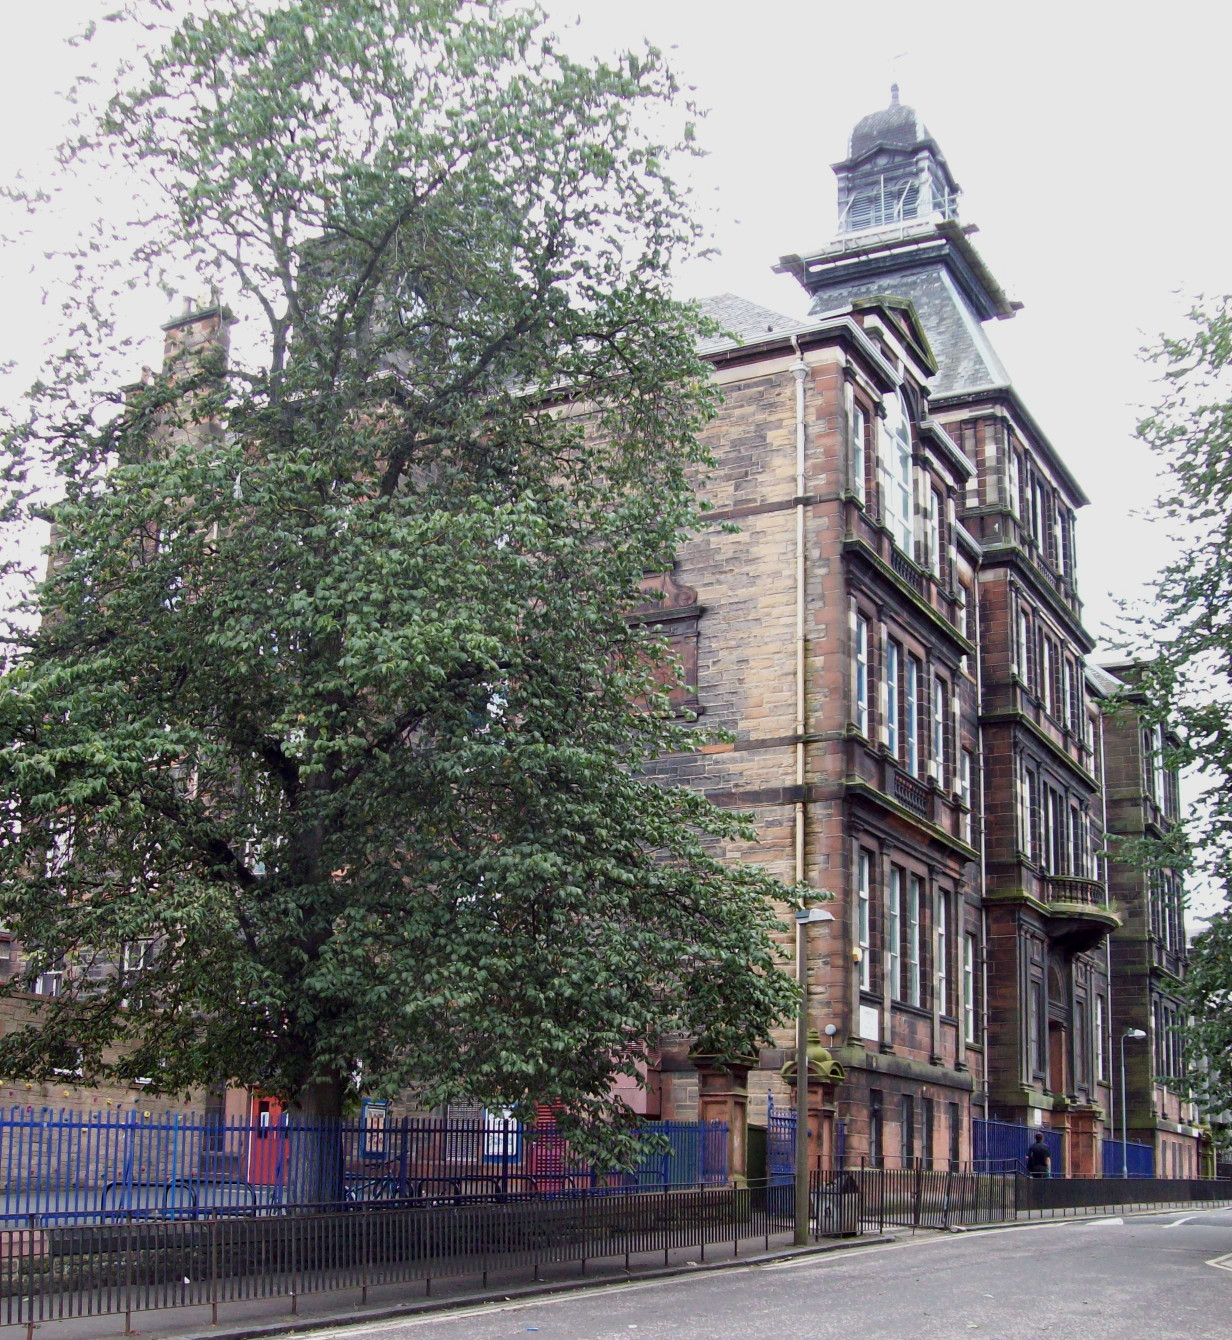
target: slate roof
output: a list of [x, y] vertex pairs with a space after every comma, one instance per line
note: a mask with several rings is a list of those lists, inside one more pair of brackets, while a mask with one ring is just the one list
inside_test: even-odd
[[1086, 666], [1086, 677], [1091, 686], [1104, 696], [1109, 697], [1126, 688], [1125, 682], [1104, 668], [1089, 662]]
[[771, 336], [795, 333], [811, 328], [812, 323], [780, 314], [734, 294], [725, 293], [698, 300], [698, 305], [703, 314], [720, 324], [730, 334], [698, 341], [698, 353], [707, 354], [739, 347]]
[[845, 304], [886, 294], [912, 301], [939, 367], [931, 392], [939, 397], [988, 388], [1009, 386], [1009, 377], [981, 324], [970, 311], [939, 260], [922, 259], [913, 264], [908, 260], [898, 272], [874, 275], [862, 280], [835, 278], [827, 283], [819, 279], [810, 314], [815, 318]]
[[848, 146], [848, 160], [860, 157], [879, 145], [910, 149], [926, 141], [931, 141], [931, 136], [913, 108], [898, 103], [896, 86], [892, 92], [893, 100], [890, 106], [863, 117], [852, 130]]

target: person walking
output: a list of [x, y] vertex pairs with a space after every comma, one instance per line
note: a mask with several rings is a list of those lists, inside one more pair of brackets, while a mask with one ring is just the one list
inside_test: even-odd
[[1030, 1147], [1026, 1156], [1026, 1164], [1028, 1176], [1036, 1178], [1047, 1178], [1050, 1174], [1051, 1153], [1042, 1133], [1036, 1132], [1035, 1141]]

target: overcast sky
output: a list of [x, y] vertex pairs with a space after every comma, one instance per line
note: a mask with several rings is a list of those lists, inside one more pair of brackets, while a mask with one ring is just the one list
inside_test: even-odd
[[[700, 133], [709, 156], [695, 168], [697, 192], [719, 256], [680, 272], [681, 297], [733, 291], [789, 314], [804, 315], [808, 304], [794, 280], [771, 273], [779, 255], [818, 247], [835, 229], [833, 162], [843, 157], [853, 122], [888, 103], [892, 79], [928, 125], [963, 188], [962, 218], [980, 227], [975, 242], [1004, 288], [1026, 308], [990, 331], [1019, 389], [1093, 501], [1080, 515], [1079, 570], [1089, 626], [1099, 635], [1114, 612], [1114, 597], [1133, 597], [1168, 552], [1156, 528], [1134, 514], [1154, 496], [1152, 463], [1132, 437], [1141, 408], [1156, 399], [1152, 372], [1138, 354], [1164, 330], [1176, 330], [1193, 297], [1229, 291], [1227, 62], [1232, 26], [1227, 5], [1176, 0], [1166, 7], [1134, 8], [1086, 1], [970, 4], [780, 0], [771, 6], [692, 0], [547, 0], [548, 15], [576, 50], [608, 53], [649, 38], [666, 50], [708, 114]], [[87, 56], [63, 41], [89, 17], [103, 18], [120, 0], [57, 0], [39, 7], [0, 0], [0, 180], [21, 171], [37, 183], [64, 128], [64, 111], [56, 96]], [[36, 369], [31, 355], [52, 322], [53, 307], [41, 302], [40, 237], [5, 251], [0, 360], [17, 359], [26, 385]], [[162, 297], [152, 297], [134, 319], [151, 334], [147, 362], [158, 357], [157, 324], [170, 314]], [[18, 382], [0, 377], [0, 394], [12, 394]], [[114, 49], [116, 25], [103, 25]]]
[[980, 228], [974, 242], [1023, 312], [989, 328], [1017, 386], [1093, 501], [1082, 515], [1078, 568], [1089, 621], [1096, 633], [1113, 612], [1111, 595], [1131, 596], [1162, 556], [1161, 536], [1132, 514], [1153, 496], [1151, 461], [1132, 439], [1140, 408], [1154, 401], [1153, 371], [1138, 355], [1164, 329], [1176, 330], [1194, 295], [1229, 291], [1227, 62], [1231, 27], [1228, 6], [1180, 2], [1162, 9], [1089, 3], [843, 4], [789, 0], [767, 6], [631, 0], [619, 5], [553, 0], [552, 15], [582, 14], [582, 32], [598, 47], [646, 32], [672, 53], [710, 113], [702, 135], [711, 155], [701, 171], [702, 197], [713, 209], [720, 259], [682, 274], [682, 292], [694, 294], [732, 290], [798, 316], [807, 309], [795, 281], [770, 273], [777, 257], [828, 241], [835, 227], [833, 163], [845, 155], [849, 129], [862, 115], [888, 104], [892, 78], [938, 141], [963, 189], [962, 218]]
[[[1176, 329], [1191, 296], [1229, 289], [1226, 69], [1231, 23], [1227, 6], [1184, 2], [1138, 11], [1101, 4], [836, 4], [823, 0], [784, 0], [765, 6], [689, 0], [549, 0], [550, 19], [579, 48], [605, 52], [650, 38], [666, 50], [708, 114], [701, 135], [710, 156], [695, 169], [700, 200], [720, 256], [685, 268], [678, 279], [682, 297], [731, 291], [801, 316], [807, 305], [795, 282], [770, 271], [779, 255], [818, 246], [833, 235], [835, 221], [832, 163], [843, 156], [852, 123], [888, 102], [892, 78], [938, 140], [964, 190], [962, 218], [980, 229], [975, 241], [1003, 285], [1026, 308], [1010, 321], [993, 323], [992, 335], [1022, 393], [1092, 499], [1081, 521], [1079, 561], [1089, 623], [1098, 632], [1112, 611], [1110, 595], [1131, 596], [1162, 555], [1160, 537], [1132, 514], [1152, 497], [1152, 466], [1131, 437], [1140, 407], [1153, 401], [1152, 371], [1137, 355], [1162, 329]], [[63, 41], [83, 19], [111, 12], [117, 0], [61, 0], [38, 8], [4, 0], [0, 34], [0, 108], [8, 131], [0, 148], [0, 175], [22, 169], [36, 180], [63, 122], [55, 95], [84, 59]], [[27, 357], [50, 311], [40, 305], [37, 246], [8, 250], [0, 358]], [[150, 324], [167, 315], [158, 298], [150, 304]]]

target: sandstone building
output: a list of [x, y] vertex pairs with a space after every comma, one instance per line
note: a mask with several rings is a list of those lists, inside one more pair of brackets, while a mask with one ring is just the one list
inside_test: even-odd
[[[706, 306], [730, 334], [703, 347], [725, 400], [708, 438], [717, 465], [705, 484], [713, 525], [684, 548], [672, 573], [650, 580], [641, 617], [661, 627], [680, 655], [690, 682], [676, 701], [732, 738], [660, 765], [660, 777], [756, 815], [760, 844], [729, 853], [828, 896], [834, 919], [808, 928], [808, 1017], [835, 1063], [819, 1090], [814, 1137], [819, 1158], [956, 1166], [987, 1153], [995, 1124], [1058, 1131], [1069, 1173], [1098, 1175], [1102, 1143], [1119, 1133], [1119, 1048], [1127, 1029], [1146, 1031], [1146, 1043], [1127, 1042], [1129, 1136], [1152, 1145], [1159, 1174], [1197, 1173], [1199, 1137], [1193, 1113], [1162, 1081], [1179, 1074], [1176, 985], [1184, 972], [1185, 946], [1180, 879], [1171, 871], [1152, 876], [1106, 856], [1106, 836], [1160, 835], [1178, 816], [1176, 781], [1163, 765], [1161, 736], [1144, 732], [1131, 704], [1106, 717], [1102, 703], [1122, 699], [1133, 668], [1092, 669], [1078, 590], [1074, 514], [1088, 499], [1014, 388], [984, 327], [1017, 311], [974, 247], [959, 212], [959, 187], [939, 146], [895, 93], [891, 105], [856, 124], [838, 176], [838, 230], [830, 245], [779, 261], [812, 299], [808, 317], [797, 321], [726, 294]], [[698, 1067], [685, 1044], [665, 1043], [658, 1067], [628, 1099], [653, 1117], [728, 1116], [763, 1124], [771, 1101], [788, 1107], [788, 1032], [744, 1071]], [[226, 334], [218, 310], [190, 312], [168, 326], [168, 352]], [[67, 1082], [28, 1100], [85, 1106], [100, 1099]], [[244, 1117], [262, 1100], [230, 1094], [226, 1113]], [[133, 1092], [103, 1095], [118, 1106], [142, 1102]], [[38, 985], [48, 995], [60, 987], [54, 972]]]
[[[1185, 1011], [1176, 991], [1184, 976], [1187, 956], [1182, 877], [1171, 868], [1146, 869], [1116, 858], [1115, 850], [1108, 871], [1109, 891], [1120, 907], [1125, 925], [1110, 941], [1113, 1037], [1119, 1041], [1130, 1030], [1141, 1030], [1144, 1039], [1125, 1038], [1128, 1105], [1124, 1122], [1130, 1140], [1153, 1147], [1157, 1176], [1193, 1176], [1198, 1170], [1196, 1112], [1167, 1083], [1183, 1076], [1182, 1042], [1179, 1029]], [[1106, 801], [1109, 832], [1132, 841], [1162, 840], [1181, 815], [1176, 773], [1166, 766], [1167, 732], [1142, 720], [1143, 697], [1134, 691], [1136, 667], [1116, 664], [1092, 670], [1092, 678], [1118, 697], [1119, 709], [1105, 717], [1103, 734]], [[1119, 1136], [1123, 1115], [1116, 1109], [1114, 1125]]]
[[[828, 247], [780, 260], [813, 299], [807, 319], [794, 321], [726, 294], [707, 308], [734, 335], [706, 349], [725, 402], [709, 438], [718, 465], [707, 487], [716, 527], [683, 549], [658, 616], [696, 677], [695, 710], [735, 738], [664, 768], [664, 775], [756, 815], [762, 843], [746, 857], [830, 896], [834, 922], [809, 927], [809, 1017], [846, 1079], [826, 1086], [816, 1141], [826, 1156], [966, 1164], [996, 1122], [1061, 1131], [1070, 1173], [1099, 1175], [1101, 1140], [1112, 1135], [1115, 1044], [1141, 1016], [1156, 1038], [1176, 1003], [1163, 987], [1184, 965], [1179, 902], [1171, 902], [1166, 940], [1139, 929], [1148, 899], [1131, 891], [1128, 867], [1106, 867], [1103, 698], [1118, 686], [1106, 675], [1088, 676], [1084, 658], [1092, 649], [1077, 589], [1074, 514], [1088, 499], [1014, 388], [984, 327], [1017, 311], [983, 261], [959, 217], [957, 184], [940, 148], [895, 90], [891, 105], [856, 124], [838, 176], [839, 231]], [[1173, 1167], [1196, 1170], [1196, 1130], [1151, 1074], [1175, 1072], [1136, 1064], [1131, 1134], [1156, 1136], [1147, 1112], [1158, 1113]], [[741, 1081], [723, 1085], [668, 1047], [654, 1084], [663, 1116], [693, 1113], [718, 1113]], [[789, 1100], [781, 1075], [788, 1035], [748, 1075], [750, 1117]], [[1157, 824], [1172, 820], [1161, 801], [1136, 813]], [[1110, 768], [1129, 768], [1113, 725]], [[1113, 831], [1133, 829], [1121, 804]]]

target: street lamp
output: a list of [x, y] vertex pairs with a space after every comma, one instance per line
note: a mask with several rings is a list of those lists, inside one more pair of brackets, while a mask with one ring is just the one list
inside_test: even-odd
[[1147, 1038], [1146, 1031], [1132, 1027], [1123, 1033], [1120, 1040], [1121, 1117], [1122, 1135], [1122, 1177], [1126, 1180], [1128, 1176], [1127, 1163], [1127, 1116], [1126, 1093], [1125, 1042], [1128, 1038], [1136, 1040]]
[[795, 1164], [794, 1243], [798, 1246], [807, 1245], [809, 1221], [808, 1134], [808, 1009], [807, 928], [810, 923], [833, 922], [833, 914], [822, 908], [800, 909], [796, 911], [797, 942], [796, 947], [797, 973], [800, 990], [796, 1035], [796, 1086], [797, 1090]]

